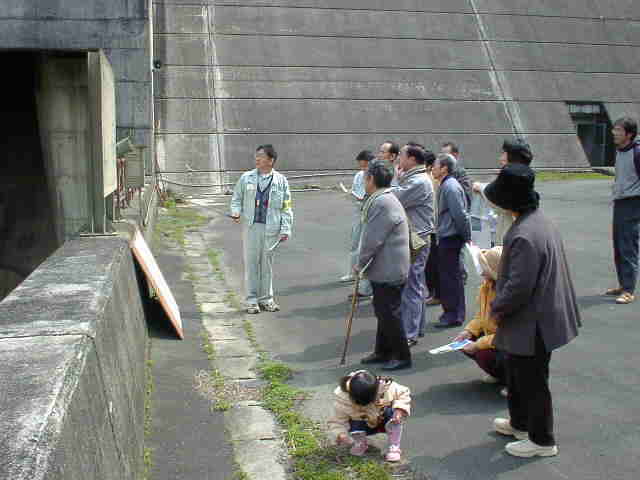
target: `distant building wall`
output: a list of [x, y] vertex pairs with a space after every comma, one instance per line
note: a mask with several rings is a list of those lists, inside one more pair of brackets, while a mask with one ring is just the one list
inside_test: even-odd
[[603, 102], [613, 118], [623, 112], [640, 113], [640, 65], [634, 52], [640, 43], [640, 15], [631, 0], [613, 0], [534, 2], [523, 0], [234, 0], [206, 1], [156, 0], [155, 7], [157, 55], [165, 64], [156, 75], [157, 142], [163, 147], [164, 171], [185, 172], [185, 163], [197, 170], [241, 171], [253, 167], [253, 149], [260, 143], [273, 143], [280, 153], [279, 169], [293, 171], [354, 169], [353, 157], [361, 148], [375, 148], [383, 139], [417, 140], [436, 149], [446, 139], [460, 143], [466, 168], [495, 168], [503, 137], [522, 135], [533, 145], [537, 167], [583, 167], [588, 165], [565, 101]]
[[136, 143], [152, 146], [152, 105], [150, 0], [1, 0], [0, 5], [0, 49], [71, 50], [104, 49], [113, 67], [116, 81], [116, 94], [118, 139], [133, 133]]

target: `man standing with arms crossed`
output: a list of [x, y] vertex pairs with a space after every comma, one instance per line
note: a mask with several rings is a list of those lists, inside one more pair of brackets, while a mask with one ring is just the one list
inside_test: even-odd
[[427, 245], [421, 249], [412, 261], [409, 271], [407, 282], [402, 293], [401, 310], [402, 319], [409, 346], [417, 345], [419, 336], [424, 336], [425, 326], [424, 304], [425, 286], [425, 267], [429, 253], [430, 234], [434, 233], [434, 188], [425, 166], [426, 156], [435, 157], [432, 152], [423, 150], [420, 146], [414, 144], [405, 146], [400, 150], [399, 161], [399, 167], [404, 173], [398, 180], [398, 185], [392, 187], [392, 191], [403, 206], [409, 221], [409, 228], [423, 239]]
[[604, 294], [615, 296], [617, 304], [629, 304], [635, 301], [634, 293], [638, 274], [638, 259], [640, 235], [640, 142], [636, 139], [638, 129], [637, 122], [630, 118], [621, 118], [615, 122], [612, 130], [614, 143], [616, 148], [615, 179], [613, 190], [614, 205], [613, 210], [613, 237], [614, 259], [618, 280], [618, 287], [607, 290]]
[[287, 241], [291, 234], [293, 219], [291, 196], [287, 179], [281, 174], [275, 171], [273, 167], [277, 158], [277, 154], [272, 145], [262, 145], [257, 148], [255, 156], [256, 169], [244, 173], [235, 186], [231, 203], [231, 215], [238, 224], [242, 221], [247, 313], [256, 314], [262, 310], [272, 312], [278, 311], [280, 307], [274, 300], [272, 281], [272, 272], [274, 252], [279, 243]]

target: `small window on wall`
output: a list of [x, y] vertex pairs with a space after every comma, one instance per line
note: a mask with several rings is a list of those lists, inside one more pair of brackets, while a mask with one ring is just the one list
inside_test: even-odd
[[576, 128], [576, 133], [580, 141], [586, 156], [592, 166], [610, 166], [614, 164], [615, 158], [615, 152], [613, 148], [611, 129], [611, 123], [608, 117], [605, 109], [602, 103], [592, 102], [567, 102], [569, 112]]

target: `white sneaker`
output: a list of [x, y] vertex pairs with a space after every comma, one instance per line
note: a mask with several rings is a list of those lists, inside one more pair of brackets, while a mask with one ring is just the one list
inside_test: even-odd
[[488, 384], [495, 384], [499, 382], [499, 379], [488, 374], [484, 376], [481, 379], [482, 382]]
[[507, 387], [503, 387], [499, 392], [501, 396], [507, 398], [508, 396], [508, 389]]
[[512, 436], [519, 440], [523, 440], [528, 439], [528, 432], [524, 431], [517, 430], [512, 427], [510, 423], [510, 419], [500, 418], [495, 418], [493, 422], [494, 430], [499, 433], [508, 436]]
[[258, 314], [260, 313], [260, 309], [258, 306], [258, 305], [253, 304], [247, 306], [247, 313], [250, 314]]
[[524, 440], [508, 443], [505, 448], [506, 452], [514, 456], [525, 458], [528, 458], [536, 456], [547, 457], [558, 455], [558, 450], [557, 445], [549, 446], [541, 446], [536, 444], [530, 440]]
[[345, 275], [341, 277], [340, 277], [339, 281], [343, 283], [350, 283], [355, 281], [355, 277], [352, 275]]

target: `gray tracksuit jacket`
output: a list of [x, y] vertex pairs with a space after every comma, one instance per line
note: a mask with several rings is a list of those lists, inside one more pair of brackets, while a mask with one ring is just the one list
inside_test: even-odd
[[640, 197], [640, 140], [636, 140], [624, 150], [618, 150], [616, 155], [615, 172], [615, 180], [613, 188], [613, 196], [614, 200], [621, 200], [627, 198]]

